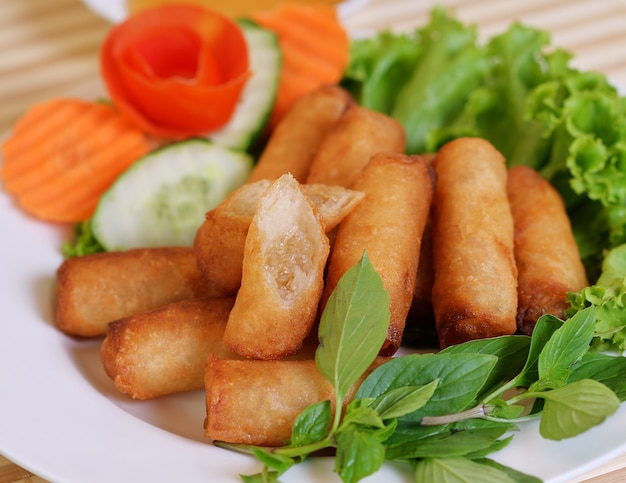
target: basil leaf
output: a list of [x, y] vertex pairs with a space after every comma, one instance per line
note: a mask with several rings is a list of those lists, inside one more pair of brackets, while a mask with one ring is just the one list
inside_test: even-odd
[[611, 389], [622, 402], [626, 400], [626, 357], [618, 357], [605, 354], [595, 353], [586, 353], [580, 361], [573, 366], [567, 383], [569, 383], [583, 379], [592, 379], [602, 383]]
[[337, 434], [337, 449], [335, 463], [335, 470], [340, 476], [344, 483], [350, 483], [357, 482], [363, 478], [372, 474], [380, 468], [385, 458], [385, 449], [383, 445], [375, 435], [367, 431], [359, 430], [354, 426], [350, 425]]
[[294, 460], [286, 456], [273, 452], [264, 449], [259, 447], [253, 447], [252, 450], [257, 459], [267, 466], [276, 470], [277, 470], [279, 475], [283, 473], [288, 469], [294, 464]]
[[540, 433], [545, 439], [558, 440], [575, 436], [603, 422], [607, 417], [616, 412], [621, 403], [613, 391], [601, 383], [590, 379], [584, 379], [553, 390], [539, 393], [538, 396], [545, 400], [540, 426]]
[[563, 325], [563, 321], [552, 315], [548, 314], [539, 318], [533, 330], [531, 338], [529, 353], [525, 364], [519, 375], [515, 378], [514, 385], [521, 387], [528, 387], [539, 379], [537, 362], [540, 354], [548, 341], [552, 336], [555, 331]]
[[356, 393], [356, 398], [376, 398], [393, 389], [400, 387], [426, 385], [436, 380], [440, 380], [430, 400], [420, 409], [402, 417], [403, 421], [419, 422], [424, 415], [452, 414], [466, 409], [475, 399], [497, 361], [497, 357], [486, 354], [413, 354], [394, 358], [375, 369], [362, 383]]
[[[499, 469], [475, 462], [466, 458], [460, 457], [452, 457], [450, 458], [426, 458], [418, 461], [415, 470], [415, 481], [422, 482], [444, 482], [479, 481], [482, 483], [517, 483], [507, 473]], [[459, 479], [459, 475], [463, 475], [463, 479]]]
[[464, 456], [473, 460], [481, 459], [487, 456], [486, 455], [499, 451], [503, 449], [510, 444], [514, 437], [513, 435], [508, 436], [508, 437], [494, 441], [492, 444], [479, 450], [471, 452]]
[[332, 420], [332, 412], [331, 403], [328, 399], [311, 405], [299, 414], [295, 421], [292, 429], [291, 442], [291, 446], [301, 446], [319, 441], [326, 437], [328, 434]]
[[511, 478], [517, 483], [541, 483], [542, 480], [538, 478], [518, 471], [514, 469], [487, 458], [483, 458], [474, 460], [476, 462], [499, 470], [506, 474]]
[[272, 471], [268, 471], [266, 472], [253, 475], [240, 475], [244, 483], [279, 483], [279, 476], [278, 472]]
[[346, 426], [350, 424], [354, 424], [378, 428], [384, 428], [385, 424], [380, 415], [373, 408], [366, 406], [349, 406], [349, 410], [347, 410], [342, 421], [342, 425]]
[[456, 345], [450, 346], [442, 350], [440, 353], [472, 353], [489, 354], [499, 357], [496, 365], [485, 383], [485, 387], [483, 392], [487, 392], [498, 384], [511, 379], [522, 369], [528, 357], [531, 340], [530, 336], [522, 335], [511, 335], [475, 340]]
[[490, 447], [503, 435], [508, 431], [508, 427], [504, 425], [500, 427], [493, 426], [491, 427], [458, 431], [448, 431], [419, 440], [397, 445], [387, 446], [386, 457], [390, 459], [423, 458], [431, 458], [461, 456]]
[[437, 386], [439, 381], [435, 380], [428, 384], [423, 386], [407, 386], [396, 388], [384, 393], [373, 401], [371, 407], [379, 413], [382, 419], [386, 419], [397, 418], [413, 412], [424, 406], [432, 396]]
[[365, 251], [361, 259], [342, 276], [329, 299], [321, 317], [319, 329], [319, 345], [315, 358], [318, 370], [335, 388], [339, 401], [343, 399], [350, 388], [374, 361], [386, 338], [390, 316], [389, 311], [389, 296], [383, 285], [381, 278], [372, 265]]
[[570, 367], [581, 358], [589, 350], [589, 346], [594, 334], [595, 320], [595, 311], [592, 306], [577, 313], [556, 331], [545, 345], [538, 358], [539, 387], [559, 387], [565, 385], [569, 375]]

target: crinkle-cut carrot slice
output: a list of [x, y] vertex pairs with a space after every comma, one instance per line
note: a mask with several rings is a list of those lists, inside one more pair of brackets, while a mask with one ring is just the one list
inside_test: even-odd
[[93, 212], [100, 196], [130, 164], [150, 151], [149, 141], [144, 133], [139, 130], [107, 104], [76, 99], [56, 98], [33, 106], [15, 125], [13, 131], [2, 147], [2, 166], [0, 170], [0, 177], [7, 191], [14, 195], [19, 205], [28, 213], [43, 220], [57, 222], [75, 222], [87, 219]]

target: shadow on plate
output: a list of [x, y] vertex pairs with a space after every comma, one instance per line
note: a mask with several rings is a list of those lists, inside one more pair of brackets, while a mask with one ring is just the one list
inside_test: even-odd
[[207, 442], [203, 437], [203, 426], [205, 415], [205, 394], [202, 390], [160, 397], [152, 400], [135, 400], [117, 390], [113, 382], [106, 374], [102, 366], [99, 354], [102, 338], [83, 340], [68, 338], [67, 349], [69, 355], [80, 374], [99, 393], [122, 410], [149, 424], [169, 432], [194, 441]]

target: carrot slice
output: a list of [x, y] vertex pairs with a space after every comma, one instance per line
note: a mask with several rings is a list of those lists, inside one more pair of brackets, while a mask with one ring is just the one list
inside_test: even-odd
[[275, 125], [297, 99], [323, 85], [339, 83], [349, 59], [349, 39], [347, 33], [341, 24], [334, 7], [320, 4], [305, 5], [284, 3], [271, 10], [258, 12], [251, 15], [253, 20], [263, 27], [272, 30], [277, 34], [283, 55], [283, 64], [276, 101], [270, 121], [270, 125]]
[[88, 219], [93, 212], [101, 195], [131, 163], [149, 152], [149, 142], [143, 133], [108, 105], [76, 99], [57, 98], [33, 106], [16, 124], [12, 133], [2, 146], [3, 163], [0, 172], [0, 176], [7, 191], [14, 195], [18, 203], [26, 212], [40, 219], [56, 222], [76, 222]]

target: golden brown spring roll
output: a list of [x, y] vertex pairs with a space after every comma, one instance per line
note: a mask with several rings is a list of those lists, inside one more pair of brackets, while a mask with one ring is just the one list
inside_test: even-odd
[[[291, 437], [291, 429], [298, 414], [311, 404], [330, 399], [334, 411], [335, 393], [333, 387], [317, 370], [314, 360], [298, 361], [220, 360], [214, 356], [207, 360], [205, 381], [206, 401], [205, 437], [217, 441], [265, 446], [278, 446], [284, 444]], [[344, 404], [348, 404], [354, 397], [354, 393], [364, 376], [345, 397]], [[366, 375], [386, 360], [380, 357], [372, 364]]]
[[373, 155], [379, 152], [390, 152], [403, 153], [405, 149], [406, 139], [405, 131], [401, 124], [387, 115], [373, 111], [357, 105], [348, 108], [324, 140], [311, 164], [310, 171], [306, 182], [351, 187], [356, 176], [367, 163]]
[[137, 399], [148, 399], [179, 392], [201, 389], [204, 384], [205, 363], [210, 353], [222, 358], [240, 358], [224, 347], [222, 339], [228, 316], [235, 298], [216, 297], [208, 299], [194, 299], [173, 303], [157, 309], [111, 322], [107, 328], [107, 334], [101, 347], [101, 358], [106, 374], [113, 379], [118, 390]]
[[521, 332], [530, 336], [538, 318], [547, 313], [563, 318], [563, 312], [569, 305], [566, 300], [567, 292], [577, 292], [588, 285], [586, 274], [563, 201], [558, 191], [537, 172], [527, 166], [517, 166], [509, 169], [507, 190], [514, 223], [514, 252], [518, 270], [518, 295], [517, 328]]
[[343, 274], [361, 259], [366, 249], [371, 262], [380, 275], [390, 297], [390, 324], [386, 341], [381, 349], [380, 355], [392, 355], [400, 346], [408, 312], [413, 298], [419, 260], [420, 245], [430, 206], [434, 187], [434, 175], [431, 167], [418, 156], [410, 156], [394, 153], [377, 153], [357, 176], [352, 188], [366, 193], [364, 200], [340, 222], [332, 250], [321, 307], [323, 307]]
[[[271, 180], [259, 180], [242, 186], [229, 195], [221, 204], [206, 214], [206, 218], [196, 234], [194, 245], [199, 270], [211, 285], [215, 287], [224, 295], [234, 295], [240, 287], [245, 240], [258, 202], [262, 194], [271, 184]], [[335, 228], [338, 224], [364, 197], [363, 193], [338, 186], [314, 184], [301, 185], [302, 190], [318, 209], [324, 229], [327, 233]]]
[[323, 274], [329, 250], [329, 243], [317, 209], [304, 194], [298, 182], [288, 173], [280, 177], [263, 193], [252, 221], [245, 242], [241, 283], [224, 335], [224, 344], [232, 351], [249, 358], [278, 359], [299, 351], [305, 338], [309, 335], [316, 319], [317, 308], [323, 287]]
[[414, 293], [408, 315], [402, 343], [415, 346], [426, 347], [438, 345], [436, 334], [436, 329], [432, 304], [432, 288], [434, 280], [434, 273], [432, 255], [432, 232], [429, 218], [423, 233]]
[[329, 85], [322, 87], [303, 97], [296, 102], [273, 131], [257, 163], [249, 176], [249, 182], [265, 179], [273, 180], [287, 173], [291, 173], [299, 182], [303, 183], [307, 176], [311, 162], [322, 141], [347, 107], [354, 102], [349, 94], [339, 86]]
[[513, 222], [506, 192], [507, 175], [504, 157], [487, 141], [476, 138], [461, 138], [442, 146], [434, 162], [438, 177], [432, 213], [434, 280], [432, 299], [440, 345], [444, 347], [469, 340], [515, 333], [516, 328], [517, 292], [517, 273], [513, 250]]
[[193, 249], [184, 247], [134, 249], [122, 252], [105, 252], [66, 259], [57, 270], [56, 301], [56, 325], [67, 334], [86, 337], [103, 335], [106, 331], [106, 324], [114, 320], [146, 311], [177, 301], [193, 298], [215, 296], [217, 292], [200, 274]]

